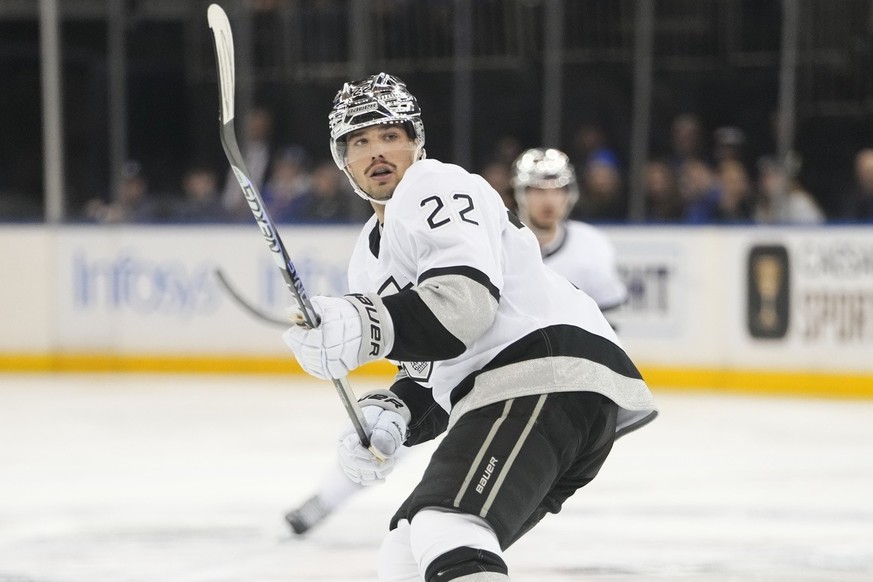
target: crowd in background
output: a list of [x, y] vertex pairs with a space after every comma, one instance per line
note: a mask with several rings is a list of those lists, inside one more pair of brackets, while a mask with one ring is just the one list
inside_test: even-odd
[[[813, 193], [809, 192], [799, 180], [800, 160], [796, 154], [781, 162], [775, 155], [764, 155], [755, 160], [748, 160], [745, 133], [734, 125], [715, 128], [710, 138], [696, 115], [682, 114], [673, 119], [669, 152], [649, 158], [644, 167], [645, 222], [651, 223], [698, 224], [754, 223], [767, 224], [818, 224], [826, 221], [873, 222], [873, 148], [858, 151], [855, 162], [854, 188], [848, 192], [836, 215], [827, 216]], [[616, 223], [626, 221], [628, 214], [627, 172], [624, 164], [606, 141], [604, 130], [596, 125], [584, 125], [577, 130], [570, 155], [579, 176], [581, 195], [569, 218], [596, 223]], [[485, 167], [482, 173], [501, 193], [509, 207], [513, 204], [508, 163], [520, 149], [520, 145], [505, 137], [495, 149], [494, 160]]]
[[[672, 121], [669, 152], [651, 158], [644, 167], [645, 222], [652, 223], [699, 224], [751, 223], [772, 224], [818, 224], [826, 221], [873, 222], [873, 149], [862, 149], [856, 155], [854, 185], [836, 214], [827, 217], [814, 193], [808, 191], [798, 178], [801, 162], [798, 155], [782, 161], [771, 155], [748, 160], [745, 134], [739, 127], [725, 126], [708, 131], [694, 114], [680, 114]], [[246, 164], [275, 222], [287, 223], [339, 223], [364, 221], [372, 212], [368, 203], [354, 194], [345, 176], [329, 158], [315, 158], [298, 144], [277, 145], [269, 110], [256, 109], [248, 116], [243, 144]], [[178, 192], [162, 193], [149, 190], [148, 169], [131, 160], [123, 169], [118, 192], [109, 200], [94, 198], [83, 207], [77, 220], [100, 223], [231, 223], [251, 220], [251, 212], [231, 172], [221, 172], [207, 165], [191, 165], [183, 175]], [[569, 217], [573, 219], [597, 223], [626, 223], [628, 215], [628, 165], [608, 143], [604, 129], [591, 123], [578, 127], [569, 154], [577, 171], [581, 195]], [[478, 172], [500, 193], [509, 209], [515, 208], [510, 177], [512, 163], [526, 145], [511, 135], [496, 139], [487, 163], [471, 170]]]
[[[257, 187], [274, 221], [282, 223], [336, 223], [364, 221], [372, 211], [369, 204], [354, 194], [347, 180], [331, 159], [313, 159], [303, 147], [295, 144], [275, 146], [271, 113], [263, 109], [255, 109], [247, 118], [243, 153], [250, 177]], [[166, 222], [195, 223], [231, 223], [252, 220], [251, 211], [233, 174], [229, 169], [223, 175], [207, 165], [199, 164], [190, 166], [183, 175], [178, 193], [159, 193], [150, 191], [147, 172], [138, 162], [132, 161], [125, 164], [117, 194], [113, 200], [93, 199], [86, 204], [81, 217], [84, 221], [103, 223], [143, 223]]]
[[[769, 224], [818, 224], [826, 221], [873, 222], [873, 149], [863, 149], [856, 154], [854, 184], [833, 216], [827, 216], [813, 193], [809, 192], [798, 178], [801, 161], [796, 153], [782, 162], [774, 155], [766, 155], [749, 161], [745, 134], [742, 129], [732, 126], [717, 127], [709, 134], [695, 114], [677, 115], [672, 122], [669, 151], [649, 158], [644, 167], [645, 223], [701, 224], [754, 223]], [[607, 141], [604, 129], [595, 124], [587, 124], [577, 128], [569, 155], [575, 167], [580, 185], [581, 195], [569, 218], [596, 223], [622, 223], [628, 218], [628, 174], [626, 165]], [[501, 194], [509, 208], [514, 206], [510, 181], [510, 165], [523, 146], [511, 137], [503, 137], [496, 143], [491, 160], [480, 172]]]

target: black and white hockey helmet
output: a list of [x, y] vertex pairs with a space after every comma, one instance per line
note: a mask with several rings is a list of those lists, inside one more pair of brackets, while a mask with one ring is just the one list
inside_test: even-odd
[[526, 196], [527, 188], [553, 189], [566, 188], [568, 195], [566, 214], [574, 206], [579, 197], [579, 188], [574, 168], [566, 154], [556, 148], [533, 148], [525, 151], [514, 161], [512, 171], [512, 183], [515, 198], [521, 213], [525, 213], [527, 205]]
[[346, 83], [336, 96], [329, 117], [331, 153], [337, 166], [344, 171], [358, 194], [367, 199], [372, 199], [357, 186], [346, 167], [348, 162], [346, 136], [354, 131], [376, 125], [387, 124], [403, 124], [414, 143], [414, 160], [425, 158], [425, 132], [417, 99], [408, 91], [405, 83], [397, 77], [383, 72], [351, 83]]

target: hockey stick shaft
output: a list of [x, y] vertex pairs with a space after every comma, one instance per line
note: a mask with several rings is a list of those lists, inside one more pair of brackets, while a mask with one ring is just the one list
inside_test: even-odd
[[[224, 151], [249, 207], [288, 288], [303, 314], [307, 325], [314, 327], [318, 324], [311, 303], [300, 278], [289, 256], [259, 192], [251, 179], [238, 146], [234, 128], [235, 73], [233, 39], [230, 24], [226, 14], [220, 6], [211, 3], [207, 14], [209, 26], [212, 31], [219, 79], [220, 103], [220, 137]], [[332, 379], [332, 381], [363, 446], [370, 449], [378, 458], [383, 456], [371, 446], [369, 433], [362, 411], [346, 378]]]

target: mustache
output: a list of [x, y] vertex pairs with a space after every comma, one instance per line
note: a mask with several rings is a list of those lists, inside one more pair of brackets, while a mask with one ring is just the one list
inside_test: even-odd
[[390, 167], [392, 171], [396, 170], [396, 166], [384, 160], [380, 160], [375, 162], [374, 162], [369, 165], [366, 170], [366, 175], [370, 175], [375, 167], [384, 165]]

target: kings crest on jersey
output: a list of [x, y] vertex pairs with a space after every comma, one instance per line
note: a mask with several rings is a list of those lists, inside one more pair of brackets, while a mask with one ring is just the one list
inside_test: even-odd
[[349, 271], [350, 292], [378, 292], [390, 313], [395, 333], [394, 347], [387, 357], [401, 363], [408, 376], [431, 390], [432, 398], [455, 419], [465, 411], [512, 397], [558, 391], [597, 391], [614, 400], [625, 412], [619, 414], [619, 431], [637, 427], [654, 416], [655, 404], [641, 377], [593, 300], [543, 264], [535, 235], [509, 215], [498, 194], [482, 178], [454, 165], [423, 159], [410, 166], [385, 209], [383, 227], [372, 217], [363, 229], [353, 253]]

